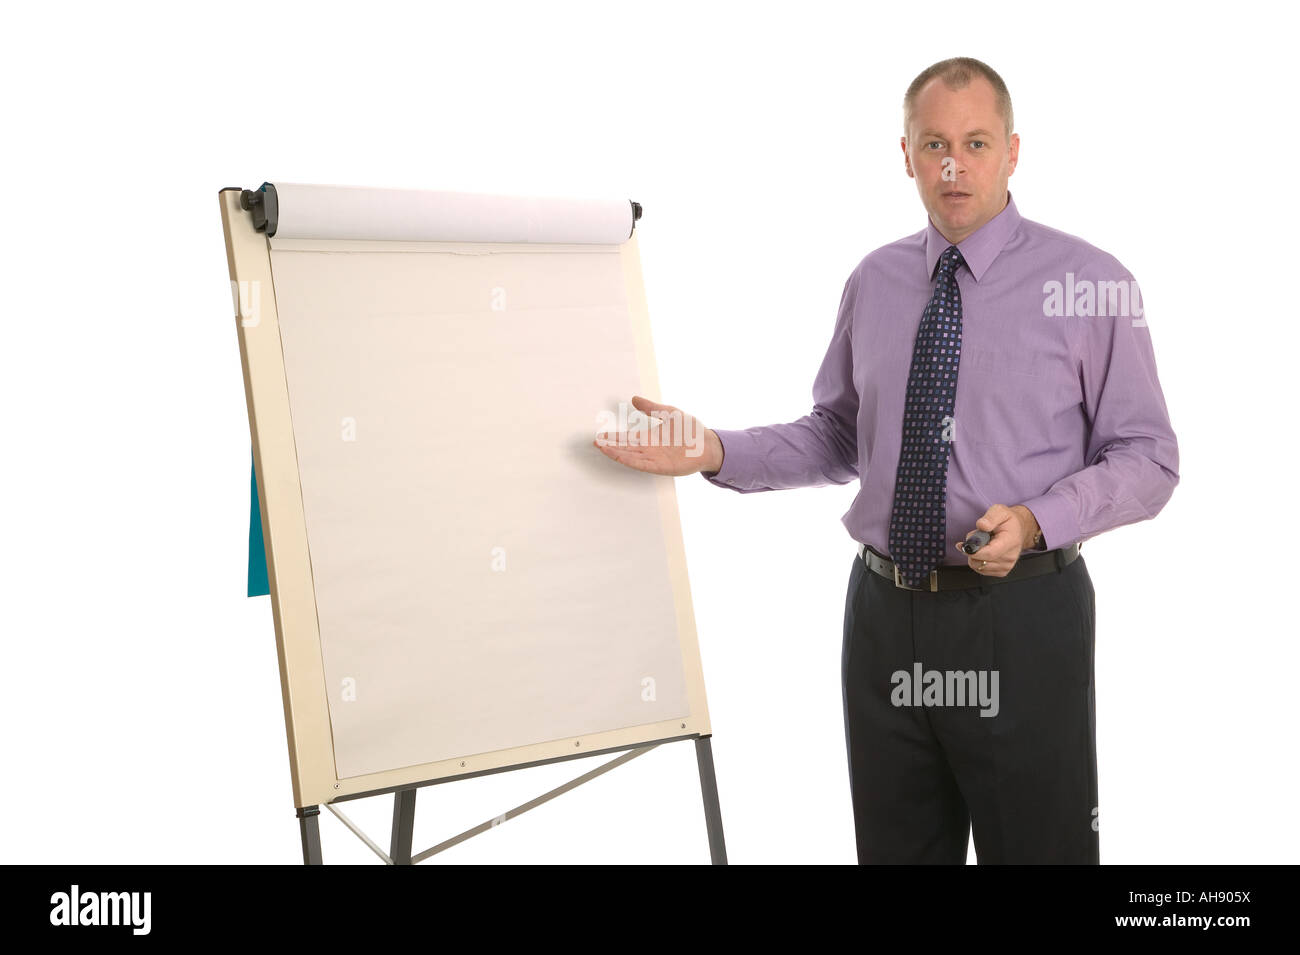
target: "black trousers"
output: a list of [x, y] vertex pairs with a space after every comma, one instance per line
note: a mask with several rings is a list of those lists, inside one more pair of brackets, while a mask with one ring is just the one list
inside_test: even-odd
[[[1082, 555], [1066, 567], [1040, 576], [963, 590], [920, 592], [898, 588], [855, 557], [846, 600], [842, 668], [845, 727], [859, 863], [965, 864], [971, 830], [979, 863], [1099, 863], [1094, 677], [1095, 595]], [[984, 693], [971, 692], [982, 674]]]

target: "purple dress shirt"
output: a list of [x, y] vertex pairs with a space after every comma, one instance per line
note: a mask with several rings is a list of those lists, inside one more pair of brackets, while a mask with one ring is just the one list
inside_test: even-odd
[[[962, 338], [947, 477], [945, 564], [964, 565], [966, 560], [952, 544], [965, 538], [991, 504], [1024, 505], [1036, 516], [1049, 550], [1085, 540], [1111, 528], [1154, 517], [1169, 499], [1178, 481], [1178, 447], [1157, 375], [1152, 343], [1134, 278], [1114, 257], [1077, 238], [1021, 217], [1009, 193], [1005, 209], [958, 245], [965, 262], [955, 273], [963, 300]], [[725, 451], [720, 471], [703, 473], [710, 482], [742, 493], [844, 483], [860, 478], [860, 491], [842, 520], [851, 537], [886, 555], [908, 375], [919, 321], [933, 291], [937, 261], [950, 244], [930, 222], [925, 230], [870, 252], [847, 278], [831, 343], [814, 382], [812, 412], [796, 421], [738, 430], [716, 430]]]

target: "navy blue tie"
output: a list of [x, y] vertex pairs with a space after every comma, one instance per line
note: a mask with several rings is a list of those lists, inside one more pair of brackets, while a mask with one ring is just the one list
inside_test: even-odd
[[958, 374], [962, 327], [962, 304], [954, 271], [964, 261], [956, 246], [949, 246], [940, 258], [934, 293], [923, 313], [917, 333], [907, 387], [902, 438], [889, 531], [889, 549], [903, 584], [918, 588], [943, 559], [945, 548], [947, 466], [953, 433], [952, 420]]

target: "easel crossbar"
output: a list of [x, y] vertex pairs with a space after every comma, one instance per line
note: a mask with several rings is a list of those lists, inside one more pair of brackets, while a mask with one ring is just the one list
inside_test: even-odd
[[333, 805], [327, 804], [326, 808], [332, 813], [366, 845], [382, 859], [386, 865], [394, 865], [393, 860], [351, 820]]
[[[659, 744], [654, 744], [632, 749], [592, 770], [523, 804], [469, 829], [411, 857], [411, 864], [418, 863], [501, 824], [508, 819], [516, 817], [582, 785], [615, 768], [656, 748]], [[395, 864], [393, 859], [356, 824], [331, 803], [325, 806], [334, 815], [387, 865]]]
[[653, 744], [648, 746], [633, 749], [614, 759], [534, 799], [459, 834], [441, 843], [412, 856], [413, 865], [499, 825], [508, 819], [513, 818], [581, 785], [656, 748], [660, 744]]

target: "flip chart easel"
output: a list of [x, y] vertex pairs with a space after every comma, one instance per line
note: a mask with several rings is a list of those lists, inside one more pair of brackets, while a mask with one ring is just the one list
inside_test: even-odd
[[[267, 183], [255, 190], [232, 188], [219, 192], [244, 379], [278, 653], [292, 784], [306, 864], [320, 864], [319, 807], [332, 812], [387, 864], [417, 863], [668, 742], [694, 740], [712, 861], [725, 865], [726, 855], [711, 748], [711, 732], [673, 480], [622, 469], [589, 446], [603, 413], [631, 394], [657, 395], [658, 387], [634, 225], [642, 213], [638, 203]], [[622, 754], [566, 784], [421, 852], [411, 852], [416, 793], [424, 786], [615, 752]], [[393, 824], [387, 852], [338, 810], [343, 801], [393, 793]]]

